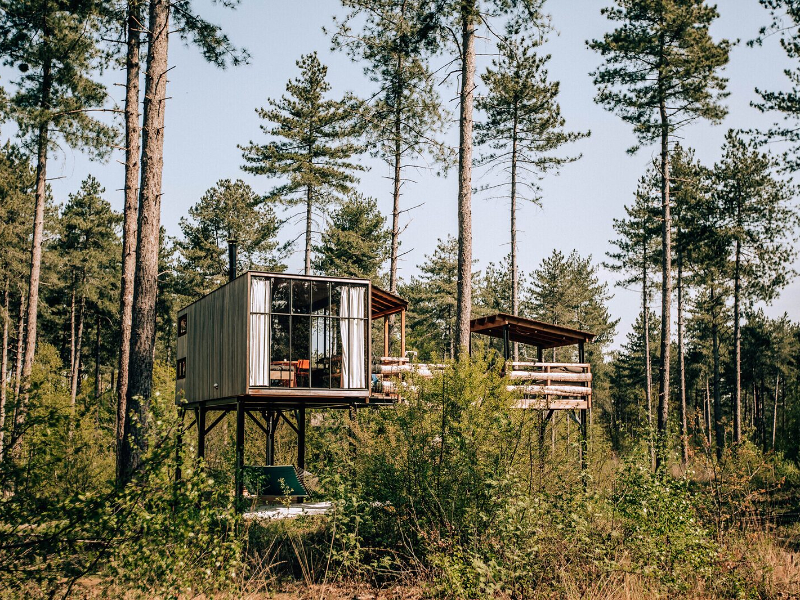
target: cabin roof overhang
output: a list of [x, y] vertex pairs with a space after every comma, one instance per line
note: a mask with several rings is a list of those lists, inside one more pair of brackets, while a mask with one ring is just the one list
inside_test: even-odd
[[504, 338], [504, 331], [507, 327], [509, 340], [545, 349], [580, 344], [586, 342], [592, 342], [597, 336], [593, 333], [503, 313], [472, 319], [470, 323], [470, 332], [500, 338]]
[[371, 303], [372, 307], [371, 316], [372, 320], [399, 313], [408, 309], [408, 301], [398, 296], [373, 285], [371, 289]]

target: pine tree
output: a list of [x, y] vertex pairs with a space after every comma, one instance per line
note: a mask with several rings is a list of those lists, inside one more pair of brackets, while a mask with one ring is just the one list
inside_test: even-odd
[[410, 281], [400, 287], [400, 294], [409, 301], [408, 324], [409, 331], [408, 340], [409, 347], [417, 351], [419, 358], [436, 360], [446, 355], [453, 359], [455, 352], [455, 329], [458, 246], [457, 240], [451, 236], [444, 240], [439, 240], [433, 254], [425, 256], [426, 262], [419, 266], [420, 275], [411, 277]]
[[[618, 321], [611, 318], [606, 304], [610, 298], [607, 284], [600, 282], [598, 275], [598, 266], [593, 264], [591, 257], [583, 258], [574, 250], [567, 256], [555, 249], [551, 255], [543, 259], [539, 267], [533, 271], [530, 278], [531, 284], [527, 292], [526, 309], [532, 317], [547, 322], [592, 332], [597, 336], [594, 342], [587, 347], [587, 359], [595, 363], [602, 360], [602, 348], [613, 339]], [[557, 362], [557, 349], [553, 349], [553, 361]]]
[[124, 112], [125, 134], [125, 161], [122, 257], [120, 292], [120, 342], [117, 387], [117, 410], [115, 426], [117, 449], [116, 479], [121, 482], [122, 469], [120, 448], [124, 433], [128, 379], [136, 255], [137, 222], [138, 218], [138, 192], [141, 143], [141, 129], [139, 120], [141, 44], [144, 30], [142, 0], [128, 0], [124, 22], [126, 38], [125, 49], [126, 90]]
[[271, 125], [260, 125], [263, 132], [276, 139], [263, 145], [252, 142], [246, 146], [240, 146], [246, 164], [241, 168], [247, 172], [288, 180], [269, 192], [266, 199], [290, 206], [302, 205], [305, 209], [305, 273], [310, 275], [314, 212], [336, 201], [336, 195], [347, 194], [358, 180], [353, 173], [364, 168], [349, 160], [363, 148], [354, 141], [362, 132], [363, 126], [357, 116], [360, 110], [360, 102], [349, 93], [339, 100], [326, 98], [331, 86], [326, 80], [328, 68], [321, 64], [315, 52], [304, 56], [296, 63], [301, 72], [300, 77], [287, 83], [287, 95], [278, 100], [268, 99], [269, 108], [257, 109], [257, 114]]
[[[428, 2], [424, 0], [344, 0], [343, 4], [351, 12], [341, 21], [335, 21], [337, 29], [332, 38], [334, 48], [345, 50], [354, 61], [364, 64], [365, 73], [379, 88], [367, 114], [367, 135], [374, 152], [392, 168], [392, 216], [389, 288], [392, 293], [397, 293], [401, 226], [400, 221], [402, 188], [409, 181], [403, 172], [410, 167], [420, 168], [413, 161], [432, 160], [446, 166], [450, 158], [450, 151], [439, 139], [444, 130], [447, 114], [442, 110], [439, 96], [435, 88], [435, 79], [426, 60], [434, 45], [428, 34], [432, 25]], [[354, 31], [352, 23], [362, 19], [359, 31]]]
[[[791, 69], [785, 69], [784, 73], [789, 80], [790, 86], [789, 91], [772, 91], [755, 88], [756, 93], [761, 97], [761, 101], [752, 104], [761, 112], [781, 112], [785, 121], [795, 121], [787, 124], [775, 124], [759, 136], [761, 142], [787, 142], [791, 147], [782, 154], [784, 168], [794, 171], [800, 170], [800, 157], [797, 152], [800, 147], [800, 129], [797, 125], [797, 121], [800, 117], [800, 67], [796, 66]], [[761, 45], [765, 39], [777, 33], [781, 36], [780, 45], [790, 60], [797, 61], [800, 57], [800, 2], [796, 0], [758, 0], [770, 13], [771, 23], [761, 29], [757, 38], [748, 43]]]
[[102, 27], [102, 3], [95, 0], [82, 0], [66, 6], [51, 0], [7, 0], [0, 4], [0, 54], [5, 65], [19, 68], [21, 74], [15, 83], [16, 93], [10, 98], [9, 112], [18, 125], [22, 143], [36, 154], [36, 174], [35, 205], [26, 316], [27, 332], [22, 370], [23, 399], [17, 408], [15, 431], [21, 434], [26, 416], [26, 401], [36, 345], [46, 189], [47, 159], [53, 147], [61, 141], [70, 147], [81, 149], [94, 157], [102, 157], [109, 153], [116, 131], [93, 116], [92, 112], [104, 109], [107, 97], [105, 87], [91, 77], [108, 62], [108, 56], [97, 43]]
[[196, 204], [189, 209], [189, 216], [181, 219], [179, 224], [184, 237], [177, 244], [180, 254], [178, 271], [185, 294], [190, 299], [197, 299], [223, 284], [228, 276], [227, 242], [234, 239], [237, 243], [238, 271], [257, 269], [272, 271], [281, 271], [286, 268], [281, 262], [286, 250], [276, 239], [280, 223], [272, 208], [259, 202], [259, 198], [253, 189], [241, 180], [224, 179], [208, 190]]
[[[156, 311], [158, 299], [158, 262], [161, 237], [160, 217], [165, 115], [167, 96], [168, 51], [171, 17], [176, 24], [176, 31], [185, 42], [190, 41], [198, 47], [206, 60], [219, 67], [246, 62], [248, 55], [246, 51], [236, 49], [218, 25], [210, 23], [194, 12], [192, 0], [150, 0], [147, 28], [147, 51], [142, 129], [141, 170], [137, 205], [133, 198], [138, 165], [133, 157], [139, 138], [138, 115], [133, 103], [138, 104], [139, 45], [140, 3], [130, 0], [126, 21], [128, 35], [126, 62], [126, 202], [123, 249], [127, 252], [136, 251], [132, 269], [129, 254], [123, 255], [125, 286], [121, 300], [121, 337], [126, 349], [121, 351], [121, 367], [117, 414], [117, 484], [125, 484], [137, 468], [147, 445], [148, 402], [152, 386], [154, 346], [156, 338]], [[128, 412], [138, 413], [139, 425], [132, 430]], [[130, 239], [135, 221], [136, 243]], [[130, 317], [128, 321], [128, 298], [130, 298]], [[226, 7], [234, 7], [235, 3], [225, 2]]]
[[[671, 195], [673, 206], [674, 240], [673, 245], [676, 257], [675, 284], [677, 295], [677, 358], [679, 401], [679, 419], [681, 458], [684, 468], [688, 462], [687, 403], [685, 326], [686, 304], [686, 296], [692, 280], [691, 273], [697, 241], [703, 237], [702, 224], [703, 220], [702, 215], [703, 208], [708, 202], [709, 191], [707, 170], [695, 159], [693, 150], [684, 148], [679, 144], [674, 145], [670, 159], [670, 168], [672, 176]], [[698, 224], [702, 225], [698, 231]]]
[[796, 228], [800, 223], [796, 209], [790, 203], [796, 190], [786, 181], [777, 179], [774, 174], [778, 167], [773, 158], [758, 151], [752, 143], [748, 144], [735, 131], [728, 131], [723, 149], [723, 159], [712, 169], [717, 209], [721, 212], [718, 224], [722, 226], [731, 253], [729, 270], [733, 292], [733, 333], [735, 378], [733, 389], [733, 442], [741, 442], [741, 326], [742, 302], [771, 301], [788, 282], [794, 273], [791, 265], [797, 253], [792, 244], [797, 238]]
[[[476, 143], [487, 148], [476, 164], [502, 171], [503, 183], [490, 188], [509, 187], [510, 210], [511, 314], [519, 315], [519, 273], [517, 243], [517, 212], [519, 200], [528, 200], [540, 205], [541, 197], [537, 181], [549, 171], [557, 171], [563, 164], [576, 160], [581, 156], [566, 157], [552, 154], [566, 144], [585, 137], [589, 134], [567, 132], [557, 99], [560, 83], [549, 81], [546, 66], [550, 55], [539, 56], [536, 52], [542, 41], [530, 42], [521, 37], [516, 37], [512, 29], [508, 39], [500, 44], [500, 58], [495, 60], [482, 76], [487, 92], [476, 101], [476, 108], [485, 114], [485, 120], [476, 124]], [[514, 360], [518, 360], [518, 344], [514, 342]]]
[[391, 231], [386, 228], [386, 220], [378, 209], [376, 200], [357, 193], [351, 193], [331, 215], [330, 223], [321, 236], [320, 244], [313, 248], [315, 256], [312, 266], [317, 273], [331, 276], [368, 278], [377, 283], [379, 278], [379, 272], [388, 257], [391, 240]]
[[704, 0], [617, 0], [616, 6], [602, 9], [601, 13], [621, 26], [601, 39], [589, 42], [589, 47], [599, 52], [604, 58], [604, 64], [592, 74], [599, 89], [596, 101], [631, 124], [640, 144], [660, 142], [660, 165], [662, 221], [662, 303], [658, 414], [659, 451], [657, 455], [657, 467], [666, 456], [670, 384], [671, 305], [672, 295], [672, 228], [670, 190], [670, 141], [676, 130], [697, 119], [719, 122], [727, 112], [719, 102], [725, 95], [726, 80], [717, 73], [728, 61], [730, 43], [725, 39], [716, 44], [709, 34], [709, 28], [718, 15], [716, 8], [705, 4]]
[[78, 392], [80, 369], [86, 323], [93, 321], [92, 317], [98, 314], [100, 305], [106, 304], [113, 298], [109, 283], [116, 279], [119, 253], [117, 228], [121, 222], [121, 215], [113, 211], [109, 203], [102, 197], [105, 191], [94, 177], [89, 176], [81, 184], [80, 191], [70, 195], [60, 217], [60, 235], [54, 246], [63, 269], [67, 274], [65, 296], [70, 297], [70, 402], [73, 412]]
[[472, 295], [472, 181], [474, 112], [476, 61], [475, 42], [481, 27], [485, 27], [488, 36], [497, 39], [494, 21], [499, 17], [504, 17], [508, 27], [521, 33], [534, 29], [545, 29], [549, 26], [541, 10], [542, 0], [444, 0], [429, 6], [430, 27], [428, 35], [438, 48], [451, 54], [459, 68], [459, 119], [458, 194], [457, 212], [458, 218], [458, 268], [456, 306], [456, 355], [466, 352], [469, 345]]
[[[2, 461], [5, 446], [7, 423], [13, 423], [13, 412], [10, 412], [8, 379], [9, 371], [10, 330], [12, 326], [11, 301], [19, 307], [17, 318], [17, 337], [24, 323], [24, 317], [26, 264], [28, 260], [29, 244], [28, 235], [33, 206], [32, 198], [35, 185], [35, 172], [27, 158], [17, 147], [7, 143], [0, 152], [0, 233], [0, 248], [4, 249], [0, 256], [0, 271], [3, 294], [2, 309], [3, 326], [2, 341], [2, 357], [0, 361], [0, 461]], [[22, 340], [18, 339], [17, 360], [21, 359], [19, 350]], [[16, 404], [17, 395], [13, 395]]]
[[[622, 288], [632, 284], [641, 284], [641, 315], [642, 323], [639, 329], [642, 335], [642, 358], [641, 365], [648, 425], [648, 435], [653, 436], [652, 368], [651, 336], [647, 334], [651, 329], [650, 291], [651, 287], [651, 271], [659, 256], [658, 237], [658, 221], [657, 206], [653, 199], [654, 184], [652, 172], [640, 179], [633, 206], [625, 208], [627, 219], [614, 219], [613, 225], [615, 232], [621, 237], [611, 242], [618, 250], [606, 253], [612, 262], [603, 264], [609, 269], [627, 275], [616, 284]], [[650, 436], [649, 441], [651, 462], [655, 462], [655, 442]]]

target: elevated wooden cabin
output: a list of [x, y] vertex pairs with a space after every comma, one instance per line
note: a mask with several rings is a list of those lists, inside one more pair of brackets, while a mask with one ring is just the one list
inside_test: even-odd
[[[405, 339], [404, 332], [406, 301], [374, 286], [366, 279], [309, 276], [250, 271], [242, 274], [178, 312], [176, 382], [176, 403], [185, 411], [194, 411], [194, 420], [187, 429], [196, 426], [198, 459], [204, 457], [206, 436], [230, 412], [236, 412], [236, 495], [242, 498], [245, 469], [263, 469], [244, 465], [244, 441], [245, 419], [249, 419], [263, 431], [267, 439], [265, 460], [268, 468], [274, 465], [275, 430], [283, 423], [298, 436], [297, 469], [302, 477], [305, 465], [306, 408], [347, 408], [376, 403], [390, 403], [393, 399], [385, 395], [371, 395], [371, 320], [401, 314], [401, 340]], [[231, 252], [231, 264], [235, 265], [235, 246]], [[207, 425], [209, 414], [215, 414], [213, 420]]]
[[[511, 360], [511, 345], [515, 342], [536, 348], [537, 358], [536, 362], [507, 362], [507, 374], [514, 383], [509, 386], [509, 391], [520, 391], [524, 397], [520, 404], [520, 408], [587, 410], [591, 408], [592, 382], [591, 365], [585, 362], [584, 346], [595, 339], [595, 334], [588, 332], [504, 313], [494, 315], [477, 318], [471, 321], [471, 332], [502, 339], [504, 356], [507, 361]], [[543, 362], [543, 350], [576, 345], [578, 350], [578, 363]]]
[[[471, 319], [471, 333], [502, 339], [507, 373], [512, 382], [507, 390], [518, 392], [520, 397], [516, 407], [543, 411], [538, 442], [542, 446], [546, 426], [556, 410], [575, 411], [577, 415], [571, 412], [580, 429], [581, 441], [579, 448], [581, 467], [585, 473], [588, 450], [587, 436], [592, 400], [592, 382], [591, 365], [585, 361], [585, 343], [595, 341], [595, 334], [585, 331], [503, 313]], [[543, 361], [543, 350], [573, 345], [577, 346], [578, 363], [559, 363]], [[534, 362], [511, 362], [513, 342], [535, 347], [538, 359]]]
[[348, 406], [355, 403], [368, 403], [370, 398], [371, 320], [405, 312], [408, 304], [405, 300], [371, 285], [370, 280], [362, 279], [304, 276], [250, 271], [243, 274], [180, 311], [178, 317], [176, 398], [178, 403], [190, 407], [202, 404], [208, 407], [225, 405], [238, 398], [245, 398], [249, 406], [294, 408], [301, 403], [306, 406]]

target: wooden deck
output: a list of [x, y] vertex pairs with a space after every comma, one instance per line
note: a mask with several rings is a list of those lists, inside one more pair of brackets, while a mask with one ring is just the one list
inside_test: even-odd
[[[515, 407], [522, 409], [549, 410], [586, 410], [591, 408], [592, 384], [591, 366], [587, 363], [508, 362], [507, 367], [507, 376], [511, 382], [505, 388], [510, 392], [517, 392], [521, 397]], [[373, 387], [373, 395], [379, 394], [390, 397], [398, 398], [413, 386], [412, 376], [431, 378], [445, 368], [444, 364], [412, 363], [407, 358], [395, 357], [382, 357], [375, 370], [377, 381]]]

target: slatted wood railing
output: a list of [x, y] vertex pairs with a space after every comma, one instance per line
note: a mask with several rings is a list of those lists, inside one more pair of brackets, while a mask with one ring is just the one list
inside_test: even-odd
[[518, 408], [543, 409], [587, 409], [591, 407], [592, 389], [591, 366], [587, 363], [510, 362], [507, 373], [513, 383], [506, 386], [509, 391], [521, 392], [522, 397], [517, 404]]

